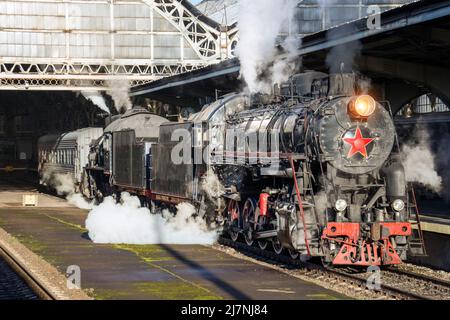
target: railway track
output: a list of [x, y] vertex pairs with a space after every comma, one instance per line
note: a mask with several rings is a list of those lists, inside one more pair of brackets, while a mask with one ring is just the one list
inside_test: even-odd
[[[40, 280], [35, 278], [25, 265], [23, 265], [20, 261], [16, 260], [14, 256], [4, 248], [0, 246], [0, 258], [2, 258], [13, 271], [15, 273], [19, 276], [38, 298], [44, 300], [57, 300], [53, 293], [43, 284], [42, 284]], [[26, 289], [22, 287], [21, 291], [22, 290], [26, 291]], [[26, 296], [31, 296], [28, 292]]]
[[[0, 246], [0, 260], [2, 263], [4, 274], [5, 287], [9, 287], [10, 283], [13, 287], [8, 290], [16, 290], [19, 292], [9, 292], [9, 294], [4, 293], [4, 299], [31, 299], [54, 300], [57, 298], [41, 283], [41, 281], [35, 278], [31, 272], [3, 246]], [[25, 176], [12, 173], [13, 174], [1, 173], [0, 178], [0, 188], [8, 187], [9, 188], [24, 189], [24, 191], [30, 191], [36, 188], [36, 184], [30, 179]], [[15, 279], [20, 277], [20, 280]]]
[[440, 279], [412, 272], [407, 272], [394, 268], [381, 271], [379, 279], [379, 286], [373, 286], [371, 290], [368, 287], [368, 278], [372, 273], [355, 273], [354, 270], [333, 268], [326, 268], [318, 264], [310, 262], [303, 262], [298, 259], [293, 259], [289, 256], [277, 254], [267, 250], [262, 250], [258, 247], [250, 246], [242, 242], [237, 241], [235, 242], [222, 236], [219, 240], [219, 244], [228, 247], [234, 248], [237, 252], [253, 259], [267, 263], [281, 269], [282, 271], [305, 280], [312, 280], [328, 288], [334, 289], [346, 293], [348, 296], [366, 299], [421, 300], [450, 299], [450, 283]]
[[0, 257], [0, 300], [35, 300], [40, 299], [34, 292], [23, 280], [16, 272], [14, 272], [5, 260]]
[[423, 274], [412, 271], [406, 270], [402, 270], [395, 267], [390, 268], [382, 271], [383, 278], [387, 278], [390, 282], [398, 284], [397, 286], [406, 288], [412, 291], [418, 292], [422, 292], [421, 294], [428, 297], [430, 299], [450, 299], [450, 281], [440, 279], [436, 277]]
[[[355, 270], [332, 268], [325, 268], [321, 265], [309, 262], [303, 262], [298, 259], [293, 259], [289, 256], [285, 255], [279, 255], [274, 252], [263, 250], [257, 247], [248, 245], [240, 241], [235, 242], [222, 236], [219, 240], [220, 244], [236, 249], [238, 252], [254, 259], [278, 266], [294, 276], [300, 276], [305, 279], [311, 279], [324, 284], [333, 286], [338, 289], [345, 285], [345, 291], [351, 296], [374, 299], [413, 299], [417, 300], [450, 299], [450, 281], [443, 280], [438, 278], [427, 275], [393, 267], [381, 271], [379, 287], [371, 289], [367, 288], [369, 273], [356, 273]], [[37, 282], [33, 280], [28, 273], [0, 248], [0, 255], [5, 257], [14, 268], [39, 295], [43, 299], [53, 299], [49, 293]], [[14, 186], [31, 185], [30, 181], [23, 177], [2, 177], [9, 184]]]

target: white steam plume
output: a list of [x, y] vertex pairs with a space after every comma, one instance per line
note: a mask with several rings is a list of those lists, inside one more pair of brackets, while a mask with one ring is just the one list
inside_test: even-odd
[[116, 203], [112, 197], [108, 197], [99, 205], [94, 207], [89, 214], [85, 223], [89, 233], [89, 237], [96, 243], [136, 244], [212, 244], [218, 239], [218, 230], [212, 230], [207, 226], [205, 221], [199, 217], [195, 216], [196, 211], [193, 205], [186, 203], [177, 204], [177, 214], [173, 215], [167, 210], [163, 210], [163, 214], [151, 214], [148, 208], [140, 207], [140, 202], [138, 198], [125, 192], [121, 194], [122, 203]]
[[[240, 13], [238, 18], [239, 36], [239, 42], [237, 48], [237, 54], [239, 58], [241, 66], [240, 76], [245, 80], [249, 93], [270, 93], [275, 83], [280, 83], [286, 81], [295, 70], [295, 62], [300, 41], [296, 31], [294, 17], [298, 1], [294, 0], [283, 0], [279, 1], [267, 0], [260, 0], [256, 3], [251, 0], [241, 0], [239, 6]], [[295, 36], [290, 36], [283, 42], [282, 47], [287, 54], [281, 58], [280, 54], [276, 48], [277, 40], [281, 32], [289, 29], [289, 34]]]
[[73, 176], [69, 173], [65, 174], [57, 173], [49, 169], [43, 171], [41, 179], [41, 183], [52, 188], [56, 191], [58, 195], [66, 195], [70, 194], [74, 192], [74, 183]]
[[79, 208], [84, 209], [90, 209], [93, 207], [93, 203], [86, 201], [81, 194], [75, 192], [75, 185], [73, 177], [70, 173], [65, 174], [57, 173], [51, 170], [47, 169], [43, 171], [41, 183], [52, 188], [56, 191], [58, 195], [66, 196], [67, 201], [71, 204]]
[[417, 143], [408, 143], [402, 146], [402, 157], [407, 181], [412, 182], [417, 182], [422, 184], [434, 191], [438, 193], [442, 190], [442, 179], [438, 174], [436, 170], [435, 157], [431, 149], [428, 132], [425, 130], [418, 130], [416, 133]]
[[115, 107], [119, 113], [124, 109], [126, 110], [131, 109], [132, 105], [129, 95], [130, 86], [130, 82], [125, 79], [121, 80], [112, 80], [105, 82], [108, 87], [106, 93], [113, 99]]
[[202, 184], [201, 186], [206, 195], [209, 199], [210, 200], [214, 202], [221, 196], [225, 193], [225, 188], [220, 181], [216, 174], [210, 169], [206, 173], [203, 180], [202, 179]]
[[86, 99], [91, 101], [91, 102], [97, 106], [102, 110], [108, 113], [109, 115], [110, 111], [109, 108], [107, 106], [103, 97], [99, 92], [93, 91], [81, 91], [81, 93]]
[[92, 202], [88, 202], [80, 193], [70, 193], [66, 198], [69, 203], [81, 209], [89, 210], [93, 208], [94, 206], [93, 200]]

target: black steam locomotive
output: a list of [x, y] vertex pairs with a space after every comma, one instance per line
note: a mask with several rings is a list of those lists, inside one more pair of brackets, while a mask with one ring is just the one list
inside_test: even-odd
[[[327, 75], [316, 71], [295, 76], [273, 96], [248, 97], [242, 94], [227, 95], [207, 106], [184, 122], [171, 122], [138, 108], [129, 111], [108, 126], [101, 137], [93, 143], [80, 188], [87, 197], [100, 199], [108, 195], [129, 191], [141, 197], [143, 205], [154, 206], [191, 202], [197, 206], [199, 214], [209, 220], [222, 224], [232, 240], [237, 241], [240, 234], [249, 246], [256, 244], [265, 250], [269, 243], [277, 254], [286, 249], [292, 257], [320, 257], [326, 264], [363, 266], [398, 264], [406, 257], [412, 232], [408, 194], [404, 171], [397, 152], [393, 152], [396, 139], [395, 127], [389, 111], [369, 95], [356, 95], [356, 76], [349, 74]], [[210, 178], [220, 186], [215, 192], [211, 192]]]

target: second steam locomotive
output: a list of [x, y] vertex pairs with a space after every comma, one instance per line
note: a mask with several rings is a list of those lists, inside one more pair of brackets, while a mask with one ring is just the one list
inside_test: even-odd
[[[319, 257], [325, 264], [361, 266], [400, 264], [410, 252], [413, 230], [409, 221], [412, 213], [405, 175], [398, 152], [394, 123], [388, 109], [369, 95], [358, 95], [355, 76], [351, 74], [327, 75], [316, 71], [294, 76], [274, 97], [259, 96], [251, 98], [242, 94], [230, 94], [205, 107], [184, 122], [172, 122], [139, 108], [131, 109], [104, 129], [102, 136], [90, 144], [91, 150], [86, 164], [79, 160], [83, 174], [77, 187], [86, 197], [99, 199], [127, 191], [139, 196], [143, 204], [151, 207], [189, 202], [196, 205], [199, 214], [209, 221], [220, 223], [234, 242], [241, 236], [248, 245], [257, 245], [262, 249], [272, 248], [279, 255], [285, 250], [293, 257]], [[212, 177], [220, 184], [219, 192], [212, 193], [206, 181]], [[61, 147], [55, 144], [54, 151]]]

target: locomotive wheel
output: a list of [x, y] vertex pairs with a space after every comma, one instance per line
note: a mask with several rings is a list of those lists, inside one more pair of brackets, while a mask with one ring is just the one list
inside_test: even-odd
[[294, 260], [299, 258], [299, 253], [296, 251], [292, 249], [288, 249], [289, 254], [292, 259], [294, 259]]
[[268, 240], [258, 240], [258, 245], [261, 250], [266, 250], [268, 242], [266, 241]]
[[238, 202], [234, 200], [230, 200], [228, 207], [228, 217], [229, 221], [228, 232], [232, 241], [236, 242], [237, 241], [239, 236], [239, 232], [235, 229], [238, 229], [239, 225], [240, 210], [239, 206], [239, 202]]
[[252, 198], [248, 198], [244, 205], [243, 212], [243, 228], [244, 232], [243, 233], [245, 241], [247, 245], [252, 246], [254, 241], [253, 237], [254, 223], [255, 206], [255, 202]]
[[279, 255], [282, 253], [283, 249], [283, 247], [281, 243], [277, 237], [276, 237], [272, 239], [272, 246], [275, 253]]

